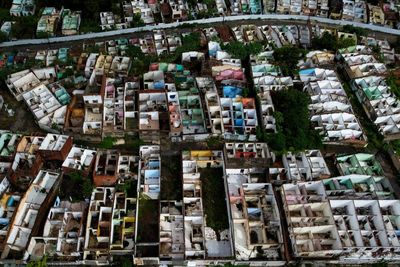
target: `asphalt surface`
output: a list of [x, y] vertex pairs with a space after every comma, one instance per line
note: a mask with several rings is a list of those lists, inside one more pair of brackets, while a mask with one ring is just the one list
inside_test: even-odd
[[73, 44], [74, 43], [88, 41], [103, 41], [123, 37], [132, 37], [133, 35], [140, 34], [157, 30], [179, 30], [186, 31], [191, 28], [196, 27], [205, 27], [208, 25], [224, 24], [225, 23], [231, 26], [236, 26], [249, 23], [260, 25], [280, 25], [284, 24], [297, 25], [304, 25], [308, 23], [312, 25], [318, 25], [322, 27], [329, 27], [338, 28], [346, 25], [350, 25], [368, 30], [371, 33], [384, 37], [395, 37], [400, 36], [400, 30], [374, 25], [342, 20], [334, 20], [326, 18], [297, 15], [265, 14], [267, 15], [252, 15], [230, 16], [212, 18], [170, 23], [161, 23], [157, 25], [149, 25], [141, 27], [110, 31], [84, 34], [71, 36], [56, 37], [43, 39], [25, 39], [0, 43], [1, 50], [20, 49], [40, 49], [40, 47], [48, 47], [55, 48]]

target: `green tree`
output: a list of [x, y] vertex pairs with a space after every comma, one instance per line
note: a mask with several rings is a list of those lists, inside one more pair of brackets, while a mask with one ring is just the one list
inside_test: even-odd
[[22, 16], [24, 17], [19, 17], [15, 18], [15, 22], [12, 26], [11, 31], [11, 36], [19, 39], [24, 38], [32, 38], [34, 35], [36, 30], [38, 19], [37, 17], [33, 16]]
[[339, 40], [338, 38], [337, 45], [337, 49], [345, 48], [356, 45], [356, 41], [354, 39], [350, 38], [340, 38]]
[[336, 50], [337, 48], [337, 38], [330, 33], [328, 32], [324, 32], [321, 37], [316, 37], [312, 39], [312, 44], [313, 48], [318, 49]]
[[335, 36], [328, 32], [324, 32], [322, 36], [313, 38], [312, 43], [314, 48], [319, 49], [324, 49], [336, 51], [338, 49], [344, 48], [352, 46], [356, 44], [355, 40], [351, 38], [339, 38], [339, 39]]
[[145, 24], [141, 17], [141, 14], [134, 14], [133, 19], [130, 24], [130, 27], [140, 27], [145, 25]]
[[144, 56], [144, 54], [139, 46], [129, 44], [127, 47], [127, 49], [125, 51], [127, 56], [133, 59], [140, 58]]
[[296, 72], [297, 74], [297, 65], [300, 59], [301, 59], [305, 56], [306, 52], [306, 50], [304, 49], [292, 46], [288, 45], [290, 46], [284, 46], [280, 48], [275, 49], [273, 54], [274, 60], [276, 65], [280, 66], [281, 70], [284, 75], [291, 75], [293, 76]]
[[245, 44], [241, 42], [237, 41], [234, 42], [231, 42], [227, 44], [222, 44], [221, 47], [224, 50], [235, 58], [242, 59], [240, 60], [245, 60], [248, 56], [253, 55], [259, 54], [263, 50], [263, 46], [260, 42], [256, 42]]
[[276, 111], [274, 114], [277, 129], [277, 133], [273, 134], [267, 134], [263, 136], [265, 142], [266, 140], [273, 150], [279, 152], [284, 152], [289, 150], [300, 151], [305, 149], [318, 148], [322, 147], [322, 141], [320, 136], [311, 126], [309, 118], [310, 114], [309, 115], [308, 105], [310, 101], [309, 97], [306, 93], [293, 89], [278, 91], [273, 93], [273, 100]]

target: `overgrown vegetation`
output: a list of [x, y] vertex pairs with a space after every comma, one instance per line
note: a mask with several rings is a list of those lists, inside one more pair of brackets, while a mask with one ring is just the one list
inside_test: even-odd
[[158, 234], [159, 232], [158, 224], [159, 220], [159, 211], [158, 213], [159, 205], [159, 201], [153, 200], [148, 199], [142, 194], [139, 199], [138, 218], [137, 218], [139, 226], [137, 230], [138, 231], [137, 236], [138, 242], [158, 242], [159, 238]]
[[12, 20], [16, 22], [12, 25], [10, 36], [12, 38], [22, 39], [23, 38], [31, 38], [35, 36], [37, 25], [37, 23], [39, 19], [37, 16], [24, 16], [20, 17], [16, 17]]
[[164, 200], [182, 200], [182, 180], [180, 171], [182, 166], [180, 164], [181, 160], [180, 155], [162, 155], [161, 162], [162, 166], [161, 173], [161, 187], [162, 189], [160, 194], [160, 198]]
[[62, 186], [60, 188], [60, 194], [61, 198], [67, 199], [71, 198], [73, 202], [77, 202], [85, 200], [87, 198], [89, 198], [93, 190], [94, 186], [93, 186], [91, 178], [84, 176], [82, 172], [77, 171], [63, 176]]
[[29, 267], [47, 267], [47, 257], [46, 254], [43, 258], [37, 261], [29, 262], [28, 263], [26, 266]]
[[279, 153], [283, 153], [286, 151], [300, 151], [305, 149], [318, 148], [322, 148], [322, 142], [321, 137], [318, 132], [313, 129], [310, 123], [310, 116], [308, 108], [310, 101], [309, 96], [305, 93], [291, 88], [291, 89], [274, 92], [273, 97], [274, 104], [276, 111], [274, 117], [276, 121], [277, 133], [273, 134], [267, 133], [261, 128], [257, 128], [257, 137], [259, 140], [266, 141], [273, 150]]
[[227, 210], [226, 202], [225, 197], [225, 192], [223, 176], [223, 168], [200, 168], [200, 174], [202, 185], [203, 199], [203, 203], [206, 219], [207, 226], [211, 227], [216, 232], [224, 230], [229, 228]]
[[207, 145], [209, 149], [220, 149], [221, 147], [221, 143], [222, 141], [220, 137], [216, 136], [212, 136], [207, 139]]
[[106, 149], [110, 149], [113, 148], [113, 147], [117, 140], [115, 139], [117, 138], [112, 137], [108, 137], [110, 136], [106, 137], [100, 142], [99, 147], [100, 148]]
[[132, 256], [130, 255], [114, 255], [113, 257], [113, 261], [112, 266], [123, 267], [134, 267], [132, 260]]
[[124, 191], [127, 197], [134, 198], [138, 197], [137, 196], [137, 180], [127, 180], [123, 183], [125, 184], [120, 184], [116, 185], [117, 192], [118, 191]]
[[124, 141], [125, 139], [125, 144], [123, 145], [125, 149], [132, 151], [132, 150], [138, 153], [139, 151], [140, 146], [144, 145], [145, 143], [143, 140], [135, 136], [132, 136], [126, 135]]
[[297, 72], [297, 65], [300, 59], [304, 58], [306, 54], [306, 50], [304, 49], [287, 45], [289, 46], [284, 46], [280, 48], [275, 49], [273, 55], [276, 66], [277, 65], [280, 67], [283, 74], [284, 75], [289, 76], [287, 75], [294, 76]]
[[328, 32], [324, 32], [322, 36], [313, 38], [312, 43], [312, 44], [315, 49], [324, 49], [331, 50], [335, 51], [339, 49], [348, 47], [356, 45], [356, 41], [354, 39], [348, 38], [338, 38], [330, 33]]

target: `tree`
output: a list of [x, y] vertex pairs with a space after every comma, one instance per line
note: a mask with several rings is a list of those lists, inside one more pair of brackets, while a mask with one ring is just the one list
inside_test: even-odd
[[347, 48], [348, 47], [356, 45], [356, 41], [354, 39], [350, 38], [340, 38], [339, 40], [338, 38], [337, 45], [337, 49]]
[[312, 43], [314, 48], [319, 49], [324, 49], [336, 51], [338, 49], [354, 46], [356, 43], [354, 39], [350, 38], [341, 38], [339, 39], [335, 36], [328, 32], [324, 32], [322, 36], [313, 38]]
[[140, 27], [145, 25], [145, 24], [141, 17], [141, 16], [140, 12], [139, 14], [134, 14], [133, 19], [130, 24], [130, 27]]
[[284, 75], [291, 75], [293, 76], [296, 72], [297, 74], [297, 65], [300, 59], [301, 59], [305, 56], [306, 52], [306, 50], [296, 47], [292, 46], [288, 45], [290, 46], [283, 46], [280, 48], [275, 49], [273, 55], [275, 62], [276, 65], [280, 66], [281, 70]]
[[312, 39], [312, 45], [315, 49], [319, 49], [336, 50], [337, 48], [337, 40], [335, 36], [328, 32], [324, 32], [321, 37], [316, 37]]
[[277, 110], [274, 115], [276, 121], [277, 133], [273, 134], [267, 134], [262, 136], [269, 144], [274, 151], [283, 152], [290, 150], [295, 151], [300, 151], [305, 149], [320, 148], [322, 144], [321, 138], [317, 132], [313, 129], [311, 127], [309, 116], [308, 104], [310, 103], [310, 98], [306, 93], [293, 89], [289, 89], [287, 90], [277, 91], [272, 95], [275, 108]]
[[127, 56], [132, 58], [133, 59], [140, 58], [144, 56], [144, 54], [139, 46], [129, 44], [126, 49], [125, 52]]
[[243, 43], [238, 41], [237, 41], [226, 44], [226, 45], [222, 44], [221, 47], [224, 50], [235, 58], [242, 59], [240, 60], [245, 60], [248, 56], [253, 55], [259, 54], [263, 50], [263, 46], [262, 44], [258, 42], [254, 42], [246, 44]]
[[15, 19], [15, 23], [12, 25], [11, 32], [10, 36], [20, 39], [25, 37], [27, 38], [31, 38], [34, 36], [35, 32], [37, 26], [38, 18], [34, 16], [24, 16], [20, 17], [16, 17]]

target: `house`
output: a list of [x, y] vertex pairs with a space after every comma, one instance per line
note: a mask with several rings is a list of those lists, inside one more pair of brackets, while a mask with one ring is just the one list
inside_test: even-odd
[[23, 99], [22, 95], [23, 93], [32, 89], [40, 84], [40, 80], [36, 76], [34, 73], [29, 70], [24, 70], [19, 72], [15, 73], [12, 74], [7, 77], [6, 84], [10, 91], [13, 96], [19, 101]]
[[84, 110], [83, 134], [88, 135], [100, 135], [101, 137], [102, 130], [103, 114], [102, 116], [103, 106], [103, 100], [101, 95], [95, 94], [92, 94], [83, 96]]
[[312, 180], [325, 179], [330, 177], [330, 172], [328, 167], [320, 151], [318, 150], [307, 150], [304, 152], [295, 153], [289, 152], [283, 155], [282, 158], [283, 165], [286, 170], [286, 174], [289, 181], [308, 181]]
[[119, 153], [115, 150], [98, 150], [96, 156], [94, 165], [93, 178], [94, 185], [98, 187], [101, 186], [112, 186], [116, 184], [118, 178], [117, 165], [118, 167]]
[[42, 38], [54, 36], [57, 29], [58, 22], [60, 18], [60, 11], [57, 11], [56, 8], [52, 7], [45, 7], [42, 12], [41, 16], [38, 22], [37, 27], [36, 33], [38, 37]]
[[[205, 226], [205, 213], [203, 204], [201, 172], [201, 168], [219, 168], [223, 167], [223, 158], [222, 151], [200, 150], [193, 150], [191, 151], [182, 151], [182, 158], [183, 192], [183, 208], [185, 251], [185, 260], [206, 259], [208, 256], [213, 257], [228, 257], [232, 256], [230, 243], [226, 241], [231, 239], [228, 233], [226, 239], [217, 240], [212, 238], [214, 229]], [[218, 248], [214, 250], [210, 249], [211, 247]], [[216, 179], [217, 177], [212, 177]]]
[[4, 22], [3, 23], [0, 28], [0, 31], [4, 33], [7, 37], [9, 37], [12, 29], [12, 25], [16, 23], [13, 21], [6, 21]]
[[62, 28], [61, 30], [63, 35], [67, 36], [71, 35], [75, 35], [79, 34], [79, 29], [81, 21], [81, 12], [79, 11], [72, 11], [68, 9], [65, 9], [64, 12], [65, 12], [64, 16], [62, 20]]
[[202, 103], [199, 91], [196, 86], [195, 79], [193, 76], [188, 76], [184, 74], [175, 74], [176, 86], [179, 90], [177, 92], [179, 100], [179, 104], [180, 114], [182, 121], [182, 132], [184, 140], [189, 140], [204, 139], [208, 136], [206, 128], [204, 115]]
[[0, 252], [3, 252], [6, 245], [7, 238], [10, 228], [11, 230], [13, 219], [14, 221], [15, 214], [22, 196], [21, 193], [14, 191], [11, 186], [9, 180], [5, 177], [6, 173], [3, 172], [10, 166], [6, 166], [6, 162], [0, 162], [0, 180], [1, 178], [0, 187], [0, 197], [3, 204], [1, 205], [0, 210], [3, 213], [2, 220], [3, 225], [0, 231]]
[[133, 192], [125, 192], [117, 188], [114, 195], [112, 213], [111, 219], [112, 218], [110, 229], [110, 239], [109, 241], [110, 245], [109, 249], [111, 255], [131, 255], [134, 253], [135, 243], [135, 236], [136, 230], [135, 226], [137, 213], [136, 214], [136, 209], [137, 201], [135, 197]]
[[43, 229], [43, 234], [32, 237], [26, 250], [24, 256], [24, 260], [35, 261], [42, 259], [45, 256], [52, 260], [67, 262], [73, 262], [78, 263], [81, 259], [83, 255], [84, 236], [83, 235], [85, 228], [85, 217], [87, 208], [87, 204], [84, 202], [73, 203], [66, 201], [56, 202], [55, 205], [49, 210]]
[[79, 134], [83, 132], [83, 127], [85, 111], [84, 106], [83, 96], [78, 94], [73, 96], [72, 97], [71, 101], [66, 110], [64, 126], [63, 131], [68, 134], [74, 133], [75, 134]]
[[116, 77], [127, 77], [132, 63], [131, 59], [129, 57], [115, 56], [112, 61], [110, 69], [110, 75], [114, 75]]
[[361, 39], [361, 43], [367, 46], [368, 47], [376, 47], [376, 46], [380, 47], [380, 52], [383, 57], [385, 61], [385, 63], [390, 63], [394, 62], [395, 58], [395, 52], [393, 48], [391, 48], [390, 43], [386, 40], [378, 39], [371, 37], [365, 37]]
[[400, 107], [400, 103], [396, 96], [392, 93], [384, 78], [384, 77], [372, 75], [366, 77], [355, 79], [351, 84], [356, 93], [358, 99], [362, 104], [369, 118], [373, 121], [385, 138], [390, 139], [396, 138], [399, 132], [397, 116], [400, 111], [398, 107]]
[[102, 132], [103, 136], [123, 136], [124, 124], [124, 87], [121, 85], [115, 84], [115, 79], [107, 78], [102, 80], [102, 93], [104, 101], [103, 108], [102, 117]]
[[10, 10], [10, 15], [13, 16], [30, 16], [35, 14], [36, 5], [35, 4], [33, 0], [13, 0], [12, 3]]
[[175, 201], [160, 201], [160, 231], [159, 229], [160, 237], [159, 254], [160, 260], [171, 261], [183, 260], [184, 258], [185, 247], [184, 232], [183, 202]]
[[266, 143], [243, 143], [237, 142], [235, 143], [227, 142], [224, 147], [225, 163], [228, 168], [248, 168], [260, 166], [264, 167], [268, 165], [271, 159], [275, 157], [272, 151], [271, 153]]
[[114, 204], [115, 192], [115, 187], [98, 187], [93, 189], [88, 210], [86, 227], [85, 232], [85, 240], [83, 252], [83, 260], [85, 264], [98, 265], [106, 265], [110, 263], [110, 256], [109, 252], [110, 244], [110, 236], [111, 226], [113, 219], [113, 214], [112, 212]]
[[139, 171], [138, 188], [140, 188], [140, 192], [152, 199], [159, 199], [160, 190], [161, 186], [161, 167], [160, 146], [141, 146], [139, 152], [140, 161], [139, 162]]
[[81, 172], [83, 176], [88, 176], [91, 169], [95, 161], [96, 157], [96, 151], [88, 149], [84, 149], [76, 146], [74, 145], [71, 149], [62, 165], [62, 169], [64, 173], [68, 173]]
[[[283, 242], [282, 231], [278, 206], [273, 191], [272, 184], [255, 182], [251, 179], [252, 175], [257, 175], [257, 170], [247, 169], [226, 169], [226, 180], [229, 196], [229, 201], [232, 225], [234, 236], [235, 256], [237, 261], [257, 261], [266, 265], [268, 261], [272, 261], [277, 265], [284, 264], [279, 259], [283, 249]], [[257, 254], [252, 252], [257, 246]]]
[[133, 10], [133, 14], [138, 14], [145, 24], [153, 24], [155, 21], [152, 8], [151, 9], [150, 5], [143, 0], [134, 0], [136, 1], [131, 1], [132, 8]]
[[20, 141], [21, 135], [19, 134], [14, 133], [2, 130], [0, 130], [0, 159], [9, 161], [13, 159], [15, 153], [18, 145]]
[[275, 110], [271, 95], [271, 91], [284, 90], [294, 85], [291, 77], [284, 77], [281, 75], [281, 71], [279, 67], [265, 62], [269, 60], [263, 55], [258, 55], [252, 58], [251, 66], [251, 71], [253, 78], [255, 87], [257, 91], [257, 95], [260, 101], [262, 120], [263, 125], [264, 129], [268, 132], [275, 133], [276, 131], [275, 118], [272, 116]]
[[56, 160], [63, 161], [65, 160], [73, 145], [73, 141], [72, 137], [65, 135], [61, 135], [48, 133], [42, 142], [39, 148], [39, 153], [41, 157], [45, 160]]
[[37, 136], [23, 136], [19, 142], [16, 148], [14, 159], [8, 174], [8, 177], [11, 183], [18, 188], [26, 190], [31, 183], [32, 180], [36, 177], [43, 165], [43, 160], [39, 154], [38, 151], [45, 137]]
[[370, 175], [379, 176], [383, 176], [383, 170], [380, 164], [376, 159], [374, 155], [372, 154], [360, 153], [355, 154], [347, 155], [336, 157], [336, 163], [340, 173], [343, 175], [355, 174]]
[[120, 29], [124, 29], [128, 28], [128, 24], [125, 22], [121, 22], [121, 18], [117, 15], [113, 14], [113, 12], [100, 12], [100, 26], [103, 31]]
[[33, 181], [25, 194], [21, 199], [9, 232], [4, 250], [1, 255], [1, 259], [6, 259], [17, 253], [23, 254], [28, 246], [32, 236], [36, 236], [41, 231], [40, 226], [45, 218], [44, 214], [47, 209], [53, 202], [56, 193], [61, 180], [61, 174], [54, 172], [41, 170]]
[[373, 24], [380, 25], [384, 25], [385, 23], [385, 15], [381, 7], [370, 4], [368, 4], [369, 14], [369, 22]]
[[175, 21], [184, 21], [188, 19], [188, 15], [189, 9], [188, 3], [184, 1], [174, 0], [168, 0], [168, 3], [171, 8], [172, 12], [172, 20]]
[[312, 257], [325, 258], [337, 257], [343, 252], [343, 248], [331, 209], [322, 182], [306, 182], [308, 183], [288, 184], [282, 185], [282, 195], [284, 208], [288, 223], [289, 236], [291, 240], [292, 248], [295, 256], [306, 258]]
[[304, 69], [299, 71], [299, 75], [305, 86], [304, 91], [308, 92], [311, 96], [311, 103], [309, 106], [311, 113], [311, 121], [316, 130], [320, 131], [323, 136], [323, 142], [332, 143], [342, 142], [352, 144], [356, 146], [363, 146], [366, 142], [366, 138], [360, 125], [356, 117], [353, 113], [351, 106], [344, 90], [334, 70], [318, 68], [312, 68], [310, 69]]
[[36, 120], [38, 121], [48, 114], [52, 113], [62, 106], [61, 105], [56, 98], [45, 85], [41, 84], [40, 85], [27, 92], [25, 92], [22, 96], [26, 104], [33, 114]]
[[[296, 255], [302, 255], [302, 257], [335, 257], [336, 261], [344, 263], [356, 260], [360, 263], [377, 262], [385, 258], [396, 262], [400, 256], [397, 247], [398, 238], [392, 233], [398, 226], [391, 218], [397, 217], [398, 200], [393, 200], [389, 183], [386, 178], [363, 175], [350, 175], [346, 176], [328, 179], [322, 181], [283, 185], [282, 192], [284, 199], [284, 206], [289, 223], [290, 235]], [[325, 243], [315, 242], [315, 237], [322, 238]], [[319, 220], [323, 215], [324, 221]], [[305, 231], [308, 235], [304, 236]]]
[[130, 81], [125, 82], [124, 89], [124, 97], [123, 95], [124, 101], [123, 113], [124, 115], [124, 130], [125, 132], [129, 132], [134, 130], [138, 128], [138, 124], [137, 119], [138, 116], [137, 111], [135, 107], [135, 92], [140, 90], [140, 83], [139, 79], [135, 78]]
[[383, 176], [375, 176], [359, 174], [350, 174], [346, 175], [323, 180], [323, 182], [325, 187], [326, 193], [331, 199], [343, 199], [350, 198], [370, 200], [373, 199], [393, 199], [393, 189], [388, 180]]

